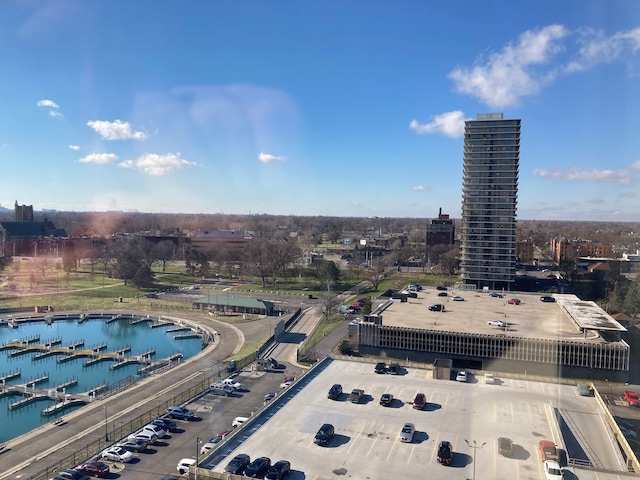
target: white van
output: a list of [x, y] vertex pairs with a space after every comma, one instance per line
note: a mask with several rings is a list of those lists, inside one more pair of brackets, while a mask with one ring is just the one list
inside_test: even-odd
[[229, 396], [233, 394], [234, 390], [234, 388], [230, 385], [224, 384], [220, 382], [215, 382], [217, 383], [212, 384], [210, 388], [211, 392], [216, 395], [218, 395]]
[[485, 375], [484, 373], [484, 378], [485, 384], [493, 384], [495, 383], [495, 379], [494, 375], [490, 373], [486, 373]]
[[232, 425], [233, 428], [240, 426], [250, 419], [247, 417], [237, 417], [233, 420]]
[[141, 430], [133, 434], [128, 437], [130, 439], [134, 439], [136, 438], [141, 439], [146, 441], [148, 445], [154, 444], [157, 442], [158, 438], [156, 434], [151, 431], [147, 430]]
[[143, 431], [149, 431], [153, 433], [159, 438], [164, 438], [166, 435], [166, 431], [161, 427], [157, 425], [152, 424], [148, 424], [143, 427], [142, 428]]

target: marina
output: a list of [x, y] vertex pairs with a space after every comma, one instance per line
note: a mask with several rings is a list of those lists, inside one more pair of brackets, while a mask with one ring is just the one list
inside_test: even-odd
[[3, 425], [0, 437], [0, 444], [47, 422], [56, 422], [62, 414], [81, 407], [104, 395], [109, 395], [109, 390], [125, 383], [134, 383], [148, 374], [180, 362], [199, 352], [210, 338], [201, 331], [193, 330], [178, 319], [165, 319], [158, 316], [137, 316], [133, 314], [63, 314], [0, 318], [0, 421]]

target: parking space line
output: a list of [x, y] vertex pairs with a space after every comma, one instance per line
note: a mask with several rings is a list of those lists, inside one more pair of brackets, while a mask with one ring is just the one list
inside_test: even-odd
[[348, 454], [355, 444], [357, 439], [362, 433], [366, 426], [366, 423], [364, 423], [360, 431], [354, 438], [352, 443], [347, 450], [347, 454]]
[[295, 442], [300, 434], [300, 432], [296, 432], [292, 437], [288, 443], [290, 445]]
[[435, 438], [435, 442], [436, 448], [434, 448], [432, 449], [432, 453], [430, 458], [429, 465], [432, 465], [434, 456], [436, 453], [439, 443], [440, 432], [438, 431]]
[[389, 461], [393, 452], [398, 441], [397, 434], [396, 437], [394, 439], [393, 444], [390, 450], [386, 460]]
[[[372, 444], [368, 451], [366, 456], [368, 457], [375, 445], [378, 439], [379, 435], [376, 435], [376, 436], [373, 440]], [[384, 425], [383, 425], [377, 430], [380, 432], [384, 429]]]

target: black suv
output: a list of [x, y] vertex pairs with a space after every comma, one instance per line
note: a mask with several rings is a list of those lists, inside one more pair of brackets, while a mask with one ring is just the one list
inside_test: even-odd
[[225, 468], [223, 472], [237, 475], [242, 475], [250, 462], [250, 457], [246, 454], [238, 454], [233, 458]]
[[451, 465], [452, 461], [452, 450], [451, 443], [447, 441], [441, 441], [439, 445], [437, 455], [437, 459], [438, 463], [445, 465]]
[[327, 395], [329, 399], [336, 400], [340, 397], [343, 392], [342, 386], [339, 384], [334, 384], [330, 389], [328, 392], [328, 395]]
[[445, 306], [441, 304], [434, 304], [430, 306], [427, 308], [431, 311], [439, 311], [444, 312], [445, 310]]
[[498, 438], [498, 450], [501, 455], [509, 457], [512, 456], [513, 450], [513, 444], [511, 439], [505, 437], [502, 437]]
[[374, 369], [375, 373], [379, 374], [383, 374], [386, 373], [386, 364], [383, 362], [379, 362], [375, 365]]
[[321, 446], [328, 446], [335, 433], [333, 425], [329, 424], [323, 424], [318, 431], [314, 439], [314, 443]]
[[284, 478], [290, 471], [290, 462], [285, 460], [281, 460], [269, 467], [266, 477], [267, 480], [280, 480]]
[[271, 466], [271, 462], [270, 458], [266, 457], [258, 457], [245, 468], [244, 476], [251, 478], [263, 478], [267, 472], [268, 468]]

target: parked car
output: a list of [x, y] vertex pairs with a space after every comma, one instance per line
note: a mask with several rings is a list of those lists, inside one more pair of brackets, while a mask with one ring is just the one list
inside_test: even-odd
[[242, 387], [241, 383], [234, 380], [235, 379], [229, 378], [225, 378], [227, 379], [223, 379], [220, 383], [230, 386], [235, 390], [240, 390]]
[[235, 417], [232, 423], [232, 427], [234, 428], [238, 427], [242, 425], [247, 421], [250, 419], [247, 417], [237, 416], [239, 417]]
[[400, 365], [396, 363], [390, 363], [388, 369], [388, 373], [392, 375], [398, 375], [400, 372]]
[[355, 312], [360, 312], [358, 311], [362, 310], [362, 306], [360, 303], [354, 302], [348, 307], [351, 309]]
[[140, 439], [144, 441], [149, 445], [155, 444], [157, 442], [158, 438], [156, 434], [148, 430], [141, 430], [129, 435], [128, 439]]
[[426, 403], [426, 397], [424, 393], [417, 393], [413, 401], [413, 408], [415, 409], [422, 410], [424, 407]]
[[380, 405], [387, 407], [391, 406], [393, 402], [393, 395], [389, 393], [383, 393], [379, 401]]
[[339, 384], [334, 384], [329, 390], [327, 395], [329, 399], [335, 400], [339, 399], [343, 392], [342, 386]]
[[271, 461], [269, 457], [258, 457], [251, 462], [246, 468], [244, 474], [245, 477], [254, 478], [263, 478], [267, 472], [268, 469], [271, 465]]
[[274, 399], [276, 397], [276, 393], [274, 392], [268, 392], [264, 397], [264, 401], [265, 403], [270, 401]]
[[84, 473], [75, 469], [66, 469], [58, 473], [58, 476], [64, 479], [69, 480], [90, 480], [87, 474]]
[[340, 314], [353, 314], [354, 312], [355, 311], [351, 308], [347, 306], [341, 305], [338, 310]]
[[498, 452], [502, 455], [508, 457], [512, 456], [513, 452], [513, 445], [512, 440], [506, 437], [501, 437], [497, 439], [498, 445]]
[[178, 462], [177, 466], [177, 470], [180, 475], [187, 475], [189, 471], [189, 467], [196, 464], [196, 460], [195, 459], [187, 458], [183, 458]]
[[488, 321], [487, 324], [493, 326], [497, 326], [503, 328], [507, 327], [507, 323], [503, 321], [499, 320], [490, 320], [492, 321]]
[[412, 443], [415, 432], [415, 427], [413, 423], [405, 423], [402, 428], [400, 433], [399, 436], [400, 441], [406, 443]]
[[442, 304], [433, 304], [428, 307], [429, 311], [437, 311], [444, 312], [445, 310], [445, 306]]
[[486, 373], [485, 375], [484, 373], [484, 378], [485, 384], [495, 384], [496, 380], [495, 376], [494, 375], [490, 373]]
[[637, 393], [632, 391], [623, 391], [624, 397], [627, 402], [629, 406], [640, 407], [640, 398], [639, 398]]
[[154, 433], [157, 437], [158, 438], [164, 438], [166, 435], [166, 431], [161, 427], [157, 425], [153, 424], [150, 423], [142, 427], [141, 431], [148, 431]]
[[231, 396], [235, 390], [231, 385], [225, 384], [221, 382], [216, 382], [210, 386], [210, 390], [214, 395]]
[[443, 291], [441, 292], [439, 292], [438, 295], [440, 297], [447, 297], [448, 295], [448, 293]]
[[167, 418], [157, 418], [148, 423], [159, 426], [167, 432], [172, 432], [176, 430], [177, 428], [177, 424], [171, 420]]
[[541, 457], [543, 461], [549, 460], [558, 461], [559, 458], [556, 446], [553, 442], [546, 440], [540, 440], [539, 443], [539, 449]]
[[462, 296], [456, 295], [452, 297], [452, 301], [464, 301], [464, 298]]
[[245, 454], [237, 454], [227, 465], [224, 470], [224, 472], [236, 475], [242, 475], [247, 467], [251, 461], [249, 455]]
[[451, 465], [453, 456], [451, 442], [442, 440], [439, 444], [437, 454], [437, 462], [443, 465]]
[[459, 370], [456, 376], [456, 381], [461, 382], [467, 382], [467, 372], [464, 370]]
[[550, 303], [552, 303], [556, 301], [554, 297], [546, 295], [540, 297], [540, 301]]
[[219, 444], [222, 439], [222, 438], [216, 437], [215, 439], [218, 441], [214, 442], [207, 442], [203, 444], [200, 450], [200, 455], [205, 455], [211, 450], [215, 448], [218, 442]]
[[139, 453], [145, 451], [148, 445], [146, 441], [142, 439], [138, 438], [130, 438], [118, 444], [121, 447], [127, 450], [127, 451]]
[[314, 444], [321, 446], [328, 446], [331, 440], [335, 434], [335, 430], [333, 425], [326, 423], [328, 424], [323, 424], [317, 432], [314, 438]]
[[489, 294], [489, 297], [496, 298], [503, 298], [503, 295], [498, 293], [493, 292]]
[[167, 411], [166, 416], [172, 419], [187, 420], [194, 420], [195, 416], [194, 412], [184, 407], [180, 406], [170, 406]]
[[579, 395], [584, 396], [592, 396], [593, 392], [591, 388], [586, 384], [582, 383], [578, 383], [576, 386]]
[[544, 462], [544, 471], [546, 480], [563, 480], [563, 473], [559, 464], [555, 461], [548, 460]]
[[386, 373], [386, 364], [383, 362], [377, 362], [374, 368], [374, 372], [378, 374], [382, 374]]
[[445, 286], [440, 285], [435, 288], [438, 290], [442, 291], [446, 291], [449, 289]]
[[110, 473], [110, 468], [105, 462], [95, 461], [81, 464], [75, 467], [75, 471], [76, 470], [88, 476], [103, 477]]
[[103, 451], [100, 456], [104, 459], [125, 463], [129, 462], [133, 459], [133, 454], [122, 447], [117, 446], [111, 447]]
[[349, 395], [348, 400], [349, 402], [354, 403], [360, 403], [360, 402], [364, 396], [364, 391], [361, 389], [353, 389]]
[[291, 380], [285, 379], [285, 381], [284, 381], [280, 384], [280, 388], [283, 389], [288, 387], [294, 383], [294, 380]]
[[290, 462], [285, 460], [280, 460], [269, 467], [265, 478], [268, 480], [282, 480], [290, 471]]
[[512, 298], [508, 300], [507, 303], [513, 305], [520, 305], [521, 301], [520, 299], [516, 298]]

